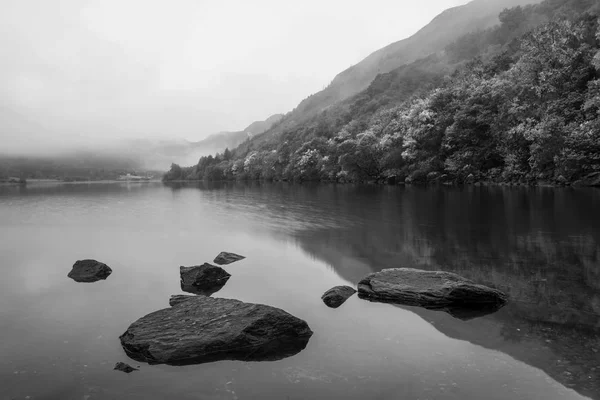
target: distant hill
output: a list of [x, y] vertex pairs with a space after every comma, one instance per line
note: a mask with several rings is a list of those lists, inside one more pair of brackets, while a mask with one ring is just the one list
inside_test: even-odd
[[205, 155], [223, 151], [227, 148], [232, 149], [236, 147], [253, 136], [261, 134], [270, 129], [284, 117], [283, 114], [276, 114], [263, 121], [255, 121], [243, 130], [234, 132], [222, 132], [211, 135], [200, 141], [190, 143], [191, 148], [198, 149], [202, 149]]

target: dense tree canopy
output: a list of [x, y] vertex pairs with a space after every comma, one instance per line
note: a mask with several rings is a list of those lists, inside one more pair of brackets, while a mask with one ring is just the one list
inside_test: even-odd
[[197, 166], [184, 168], [174, 165], [164, 179], [263, 179], [288, 180], [367, 181], [406, 180], [412, 182], [436, 181], [453, 182], [477, 181], [516, 182], [575, 182], [600, 172], [600, 48], [599, 7], [595, 0], [547, 0], [537, 5], [510, 9], [500, 13], [500, 25], [482, 32], [466, 35], [446, 48], [444, 55], [437, 54], [377, 77], [367, 90], [325, 111], [310, 121], [289, 129], [268, 140], [254, 140], [223, 154], [201, 158]]

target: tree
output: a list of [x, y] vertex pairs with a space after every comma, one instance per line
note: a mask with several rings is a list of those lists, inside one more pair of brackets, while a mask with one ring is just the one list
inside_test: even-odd
[[182, 168], [177, 164], [173, 163], [172, 162], [170, 170], [164, 175], [163, 180], [166, 181], [173, 181], [180, 180], [184, 179], [183, 172]]

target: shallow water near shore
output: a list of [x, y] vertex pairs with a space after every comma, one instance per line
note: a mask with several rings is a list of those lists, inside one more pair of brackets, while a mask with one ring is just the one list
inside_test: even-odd
[[[0, 374], [0, 399], [512, 399], [600, 399], [600, 189], [479, 187], [437, 188], [239, 183], [172, 185], [156, 183], [106, 183], [102, 184], [4, 186], [0, 188]], [[183, 293], [179, 285], [179, 267], [211, 262], [221, 250], [243, 255], [247, 258], [224, 267], [233, 277], [213, 296], [277, 306], [306, 321], [314, 333], [304, 351], [278, 361], [255, 362], [223, 361], [187, 366], [148, 365], [128, 359], [117, 339], [135, 319], [168, 306], [169, 296]], [[450, 271], [508, 292], [512, 301], [496, 313], [464, 322], [442, 312], [363, 301], [354, 295], [337, 310], [326, 307], [319, 296], [335, 285], [354, 285], [368, 273], [395, 266]], [[66, 277], [75, 260], [93, 258], [108, 264], [114, 271], [104, 282], [78, 283]], [[112, 370], [117, 361], [127, 362], [141, 370], [128, 374]]]

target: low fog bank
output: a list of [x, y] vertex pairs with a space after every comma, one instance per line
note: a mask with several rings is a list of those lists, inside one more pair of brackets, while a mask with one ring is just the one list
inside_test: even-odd
[[[221, 132], [211, 135], [200, 141], [195, 142], [182, 139], [153, 138], [133, 139], [93, 139], [77, 135], [63, 136], [58, 140], [47, 132], [43, 127], [32, 124], [16, 126], [11, 130], [13, 138], [5, 141], [5, 145], [0, 149], [0, 177], [15, 177], [27, 179], [115, 179], [119, 176], [127, 173], [134, 174], [152, 175], [157, 178], [170, 168], [171, 164], [190, 165], [196, 164], [200, 157], [223, 152], [227, 148], [232, 149], [250, 138], [267, 130], [282, 120], [283, 115], [276, 114], [263, 121], [255, 121], [243, 130], [234, 132]], [[31, 132], [35, 132], [37, 139], [31, 139]], [[32, 130], [18, 130], [25, 127]]]
[[12, 176], [28, 179], [63, 179], [67, 178], [106, 179], [116, 179], [119, 175], [128, 174], [148, 174], [159, 175], [168, 170], [172, 162], [187, 165], [196, 163], [201, 156], [216, 153], [218, 149], [203, 147], [194, 147], [193, 143], [185, 141], [159, 140], [144, 140], [126, 140], [112, 143], [90, 144], [75, 146], [71, 143], [67, 146], [62, 147], [58, 146], [49, 151], [43, 151], [43, 147], [33, 147], [27, 151], [1, 151], [0, 156], [0, 177], [8, 177]]

